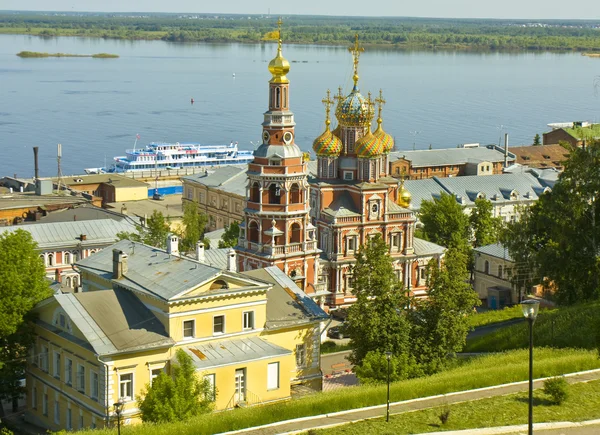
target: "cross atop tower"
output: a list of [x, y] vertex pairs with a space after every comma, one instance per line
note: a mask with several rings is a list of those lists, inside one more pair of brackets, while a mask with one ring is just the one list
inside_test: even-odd
[[338, 94], [335, 96], [334, 97], [338, 102], [338, 103], [342, 101], [344, 99], [343, 90], [341, 86], [339, 87], [338, 88]]
[[358, 34], [355, 34], [355, 42], [353, 46], [348, 48], [349, 52], [353, 55], [354, 71], [353, 79], [354, 81], [354, 87], [356, 87], [359, 79], [358, 72], [358, 67], [360, 54], [364, 51], [364, 47], [359, 46], [358, 38]]
[[327, 96], [322, 101], [326, 108], [326, 125], [329, 126], [331, 122], [330, 119], [330, 111], [332, 104], [333, 106], [334, 101], [331, 97], [331, 93], [329, 89], [327, 91]]
[[378, 105], [378, 118], [381, 119], [382, 106], [386, 103], [386, 101], [384, 98], [383, 100], [382, 91], [380, 88], [379, 95], [375, 100], [375, 101]]
[[278, 41], [278, 49], [281, 50], [282, 45], [282, 41], [281, 30], [283, 22], [280, 16], [277, 22], [278, 30], [277, 29], [278, 35], [277, 33]]

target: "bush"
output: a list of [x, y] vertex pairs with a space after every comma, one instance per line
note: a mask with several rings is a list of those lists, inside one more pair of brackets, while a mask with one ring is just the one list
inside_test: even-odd
[[554, 403], [559, 405], [567, 399], [568, 395], [568, 384], [565, 378], [557, 376], [545, 380], [544, 383], [543, 392], [549, 396]]
[[[369, 351], [363, 360], [361, 365], [355, 367], [356, 374], [359, 379], [361, 384], [378, 384], [387, 382], [388, 364], [387, 358], [385, 353], [376, 351]], [[418, 372], [418, 368], [413, 358], [405, 354], [392, 356], [389, 363], [390, 377], [390, 382], [416, 377], [423, 374]]]
[[450, 416], [451, 410], [449, 406], [447, 405], [442, 408], [438, 417], [442, 425], [445, 425], [448, 421]]

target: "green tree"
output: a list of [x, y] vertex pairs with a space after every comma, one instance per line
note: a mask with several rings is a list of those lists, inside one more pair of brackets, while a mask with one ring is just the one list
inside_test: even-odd
[[454, 196], [444, 192], [441, 192], [439, 197], [432, 200], [433, 201], [426, 200], [421, 203], [421, 208], [419, 213], [420, 219], [423, 225], [423, 233], [428, 240], [445, 247], [456, 247], [465, 251], [468, 244], [469, 236], [469, 218], [464, 212], [464, 207], [457, 202]]
[[541, 139], [539, 134], [536, 134], [534, 138], [533, 144], [534, 146], [538, 146], [541, 145]]
[[240, 229], [238, 222], [233, 222], [226, 227], [221, 239], [218, 244], [218, 248], [232, 248], [237, 246]]
[[571, 304], [600, 298], [600, 176], [600, 142], [595, 142], [585, 148], [572, 148], [564, 170], [551, 192], [545, 194], [532, 206], [523, 212], [519, 221], [508, 225], [503, 240], [513, 258], [517, 263], [520, 275], [527, 274], [532, 282], [543, 282], [547, 285], [555, 288], [554, 296], [560, 304]]
[[352, 269], [354, 293], [358, 300], [348, 309], [347, 326], [353, 350], [350, 359], [355, 365], [361, 365], [368, 352], [391, 352], [397, 357], [408, 354], [410, 325], [405, 311], [409, 303], [408, 298], [394, 272], [389, 250], [381, 235], [377, 235], [360, 248], [356, 256], [356, 262]]
[[[381, 351], [371, 351], [366, 354], [361, 365], [355, 367], [356, 374], [361, 384], [365, 385], [383, 383], [387, 382], [388, 361], [386, 353]], [[391, 355], [389, 367], [391, 382], [414, 377], [421, 374], [417, 367], [414, 363], [411, 356], [407, 353], [397, 355]]]
[[193, 202], [187, 201], [184, 203], [183, 226], [184, 228], [181, 234], [180, 246], [181, 250], [189, 252], [195, 250], [198, 241], [202, 240], [205, 230], [207, 222], [207, 218], [205, 214], [199, 212], [197, 204]]
[[470, 328], [468, 317], [480, 302], [476, 294], [467, 281], [466, 256], [465, 252], [454, 248], [447, 250], [441, 267], [436, 260], [432, 260], [428, 268], [428, 298], [415, 301], [415, 309], [411, 312], [413, 323], [411, 338], [411, 348], [417, 362], [422, 370], [428, 374], [434, 373], [444, 368], [448, 361], [448, 357], [462, 350], [465, 344], [467, 334]]
[[469, 217], [469, 222], [471, 230], [473, 245], [477, 247], [483, 246], [497, 242], [499, 238], [502, 222], [501, 218], [492, 216], [493, 204], [489, 200], [482, 198], [475, 199], [475, 205]]
[[207, 379], [200, 380], [196, 373], [192, 358], [179, 348], [176, 353], [177, 364], [172, 365], [173, 378], [161, 372], [153, 381], [152, 385], [148, 384], [137, 399], [138, 405], [141, 412], [141, 417], [144, 422], [164, 423], [178, 421], [184, 421], [190, 418], [210, 411], [213, 407], [214, 398], [212, 386]]
[[[23, 392], [19, 382], [24, 376], [26, 353], [32, 342], [31, 328], [27, 325], [28, 313], [36, 304], [52, 295], [48, 282], [45, 277], [45, 267], [37, 251], [37, 246], [30, 233], [20, 229], [14, 232], [7, 232], [0, 234], [0, 252], [2, 256], [2, 265], [0, 269], [0, 399], [17, 399]], [[5, 411], [0, 407], [0, 415]]]
[[166, 243], [167, 237], [170, 232], [169, 225], [161, 211], [154, 210], [151, 216], [146, 221], [146, 226], [136, 225], [136, 232], [119, 232], [116, 235], [119, 240], [127, 239], [133, 241], [142, 243], [162, 249], [166, 249]]

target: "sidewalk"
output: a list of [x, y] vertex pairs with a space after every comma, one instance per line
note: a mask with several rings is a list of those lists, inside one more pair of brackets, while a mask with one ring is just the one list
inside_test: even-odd
[[[584, 435], [592, 435], [600, 433], [600, 419], [580, 422], [564, 422], [536, 423], [533, 425], [534, 433], [548, 435], [553, 434]], [[426, 435], [516, 435], [527, 434], [528, 430], [527, 425], [515, 425], [517, 426], [494, 427], [490, 428], [474, 429], [455, 431], [430, 432]]]
[[[376, 406], [302, 418], [274, 423], [272, 424], [225, 433], [220, 435], [242, 434], [247, 435], [269, 435], [301, 433], [310, 429], [320, 429], [344, 424], [352, 422], [385, 416], [386, 404]], [[528, 381], [518, 382], [473, 390], [415, 399], [390, 404], [390, 414], [397, 414], [450, 404], [510, 394], [528, 390]], [[600, 369], [564, 375], [569, 383], [587, 382], [600, 379]], [[534, 388], [542, 388], [545, 378], [534, 380]]]

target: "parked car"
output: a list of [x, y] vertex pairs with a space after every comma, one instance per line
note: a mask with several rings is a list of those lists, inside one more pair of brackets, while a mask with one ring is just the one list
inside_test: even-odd
[[344, 323], [339, 324], [339, 325], [329, 328], [327, 332], [327, 336], [330, 338], [341, 339], [345, 338], [349, 338], [349, 332], [346, 324]]
[[343, 322], [346, 320], [348, 313], [347, 309], [343, 308], [339, 308], [341, 309], [332, 310], [331, 313], [331, 317], [336, 320], [342, 321]]

